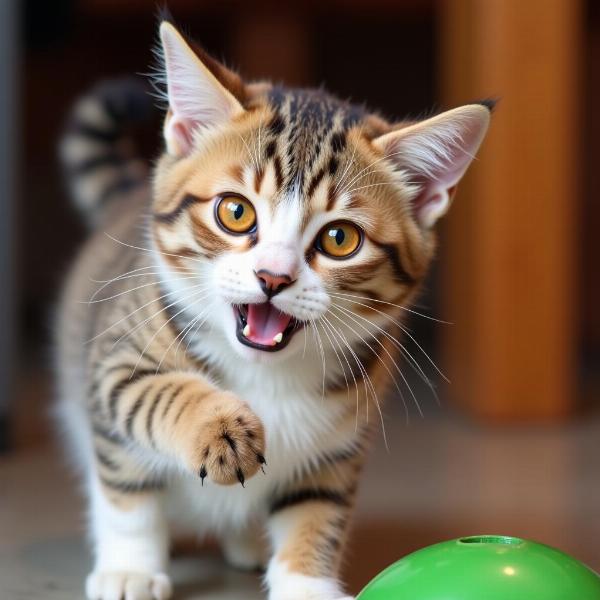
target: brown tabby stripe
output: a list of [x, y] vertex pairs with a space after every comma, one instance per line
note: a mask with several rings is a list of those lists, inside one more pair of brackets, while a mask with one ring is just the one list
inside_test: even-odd
[[325, 174], [324, 168], [321, 168], [313, 177], [308, 187], [307, 192], [307, 197], [310, 198], [322, 180]]
[[130, 376], [120, 379], [118, 382], [114, 384], [109, 394], [109, 413], [111, 421], [114, 422], [117, 415], [117, 404], [122, 394], [127, 388], [136, 383], [145, 377], [158, 374], [155, 369], [147, 369], [143, 370], [139, 370]]
[[174, 383], [167, 383], [158, 390], [152, 403], [148, 411], [146, 421], [146, 431], [150, 445], [154, 447], [156, 446], [154, 438], [153, 425], [154, 415], [158, 406], [162, 400], [166, 391], [171, 388], [174, 387]]
[[165, 489], [165, 481], [151, 479], [138, 481], [119, 481], [100, 476], [102, 484], [114, 491], [126, 494], [133, 494], [160, 491]]
[[173, 425], [177, 425], [177, 424], [185, 411], [189, 406], [191, 402], [191, 398], [189, 398], [183, 402], [173, 421]]
[[374, 258], [356, 266], [351, 266], [340, 268], [336, 274], [336, 280], [344, 281], [348, 285], [353, 285], [373, 279], [375, 271], [381, 266], [387, 262], [387, 255], [386, 257]]
[[254, 188], [256, 193], [259, 194], [260, 192], [261, 187], [265, 172], [264, 173], [264, 169], [260, 168], [255, 171], [254, 180]]
[[229, 173], [234, 180], [238, 183], [242, 185], [244, 184], [243, 170], [243, 166], [240, 164], [238, 164], [233, 166], [229, 169]]
[[364, 447], [360, 444], [355, 445], [357, 446], [348, 449], [334, 450], [322, 454], [315, 459], [315, 463], [320, 466], [324, 465], [331, 466], [341, 462], [345, 462], [353, 459], [364, 452]]
[[[146, 348], [142, 348], [136, 341], [132, 336], [127, 341], [127, 346], [130, 346], [135, 351], [137, 355], [146, 359], [154, 365], [157, 366], [160, 361]], [[142, 318], [150, 315], [143, 314]]]
[[366, 200], [361, 196], [357, 194], [353, 194], [349, 200], [346, 206], [347, 210], [353, 210], [364, 209], [367, 205]]
[[335, 185], [333, 181], [329, 185], [328, 191], [326, 209], [327, 211], [331, 211], [334, 207], [337, 199], [337, 195], [335, 189]]
[[153, 218], [160, 222], [170, 224], [174, 223], [184, 211], [186, 211], [189, 207], [199, 203], [204, 203], [209, 201], [213, 198], [202, 198], [187, 192], [176, 207], [171, 211], [164, 213], [153, 213]]
[[186, 387], [184, 383], [175, 389], [171, 394], [164, 408], [161, 416], [161, 420], [164, 420], [167, 416], [175, 400], [183, 390]]
[[95, 451], [95, 455], [99, 463], [111, 471], [116, 471], [120, 469], [120, 465], [100, 450], [96, 449]]
[[276, 183], [276, 187], [278, 191], [282, 188], [284, 179], [282, 165], [280, 157], [277, 154], [274, 158], [274, 168]]
[[369, 239], [385, 253], [392, 265], [396, 277], [399, 282], [403, 284], [412, 285], [416, 284], [416, 280], [404, 267], [399, 256], [397, 245], [380, 242], [372, 238]]
[[[380, 301], [384, 299], [381, 294], [377, 291], [370, 288], [366, 289], [360, 289], [360, 294], [357, 294], [357, 290], [356, 290], [345, 285], [340, 285], [339, 290], [344, 293], [351, 295], [360, 296], [357, 298], [349, 298], [348, 302], [349, 300], [355, 300], [363, 302], [369, 304], [370, 300], [368, 299], [378, 300]], [[375, 304], [372, 301], [371, 304]]]
[[155, 236], [155, 242], [159, 252], [163, 256], [167, 262], [176, 267], [182, 267], [183, 265], [180, 259], [188, 258], [197, 259], [203, 257], [204, 255], [197, 251], [187, 247], [180, 247], [170, 252], [163, 244], [159, 236]]
[[142, 407], [148, 394], [153, 387], [153, 383], [150, 383], [140, 394], [127, 414], [125, 420], [125, 428], [127, 436], [131, 438], [133, 435], [133, 429], [135, 418]]
[[270, 510], [271, 515], [288, 508], [307, 502], [325, 502], [334, 504], [338, 506], [349, 507], [351, 504], [344, 493], [326, 488], [320, 488], [308, 488], [295, 491], [277, 498], [271, 505]]
[[208, 256], [211, 257], [220, 252], [228, 251], [232, 246], [205, 225], [203, 221], [195, 215], [191, 214], [191, 218], [193, 225], [193, 230], [194, 236], [198, 244], [206, 251]]
[[122, 445], [127, 441], [118, 434], [95, 422], [92, 425], [93, 433], [104, 440], [112, 443], [116, 445]]

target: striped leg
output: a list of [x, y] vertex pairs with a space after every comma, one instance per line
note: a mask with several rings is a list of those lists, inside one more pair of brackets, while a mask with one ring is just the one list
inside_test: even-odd
[[337, 465], [323, 468], [321, 472], [306, 479], [277, 499], [272, 505], [269, 528], [275, 554], [270, 562], [266, 577], [270, 592], [269, 600], [352, 600], [343, 591], [337, 579], [352, 505], [354, 500], [359, 465], [356, 458]]
[[[96, 413], [96, 427], [102, 426], [126, 444], [131, 442], [155, 456], [159, 455], [183, 467], [203, 480], [207, 477], [220, 484], [244, 483], [245, 479], [254, 475], [264, 461], [264, 434], [261, 422], [245, 403], [234, 395], [217, 389], [197, 375], [179, 372], [156, 374], [154, 370], [138, 373], [132, 377], [130, 368], [110, 367], [103, 372], [110, 374], [101, 378], [100, 393], [100, 405]], [[105, 485], [139, 483], [135, 482], [110, 481], [103, 471]]]

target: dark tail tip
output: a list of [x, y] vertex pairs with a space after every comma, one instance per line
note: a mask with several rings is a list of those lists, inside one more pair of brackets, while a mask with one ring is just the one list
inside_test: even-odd
[[146, 81], [140, 77], [127, 76], [122, 78], [104, 81], [97, 85], [93, 93], [103, 103], [104, 107], [117, 124], [142, 122], [150, 118], [154, 110], [150, 88]]
[[480, 100], [479, 100], [474, 103], [481, 105], [485, 107], [491, 112], [493, 112], [499, 100], [500, 99], [494, 98], [488, 98]]
[[159, 24], [166, 21], [175, 26], [175, 20], [166, 2], [157, 8], [156, 17]]

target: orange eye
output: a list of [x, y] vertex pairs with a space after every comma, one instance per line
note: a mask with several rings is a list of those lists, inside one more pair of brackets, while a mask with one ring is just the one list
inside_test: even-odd
[[331, 223], [325, 226], [317, 238], [316, 248], [330, 257], [337, 258], [346, 258], [354, 254], [360, 247], [362, 240], [362, 232], [354, 223], [340, 221]]
[[216, 206], [216, 217], [219, 224], [227, 231], [236, 234], [243, 234], [252, 230], [256, 224], [256, 213], [252, 204], [242, 196], [226, 195], [221, 197]]

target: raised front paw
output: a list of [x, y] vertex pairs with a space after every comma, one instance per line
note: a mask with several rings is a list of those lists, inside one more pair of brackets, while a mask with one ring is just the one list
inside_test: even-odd
[[204, 483], [206, 477], [219, 484], [230, 485], [238, 482], [243, 486], [246, 480], [251, 477], [266, 464], [264, 456], [264, 429], [260, 420], [251, 410], [248, 405], [232, 394], [219, 392], [214, 394], [211, 402], [203, 407], [199, 405], [199, 420], [196, 438], [193, 447], [193, 461], [195, 471]]
[[162, 573], [151, 574], [132, 572], [93, 571], [88, 577], [86, 583], [86, 595], [89, 600], [168, 600], [172, 594], [172, 587], [168, 576]]

